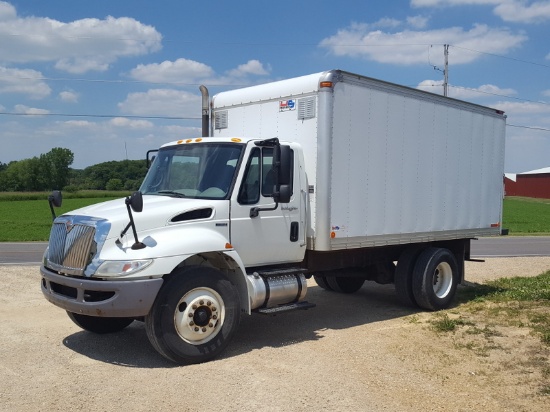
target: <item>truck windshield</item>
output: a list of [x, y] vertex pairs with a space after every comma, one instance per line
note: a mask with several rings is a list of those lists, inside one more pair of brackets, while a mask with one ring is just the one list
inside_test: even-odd
[[160, 149], [147, 174], [140, 190], [145, 195], [160, 195], [178, 197], [217, 199], [225, 199], [229, 198], [232, 185], [236, 172], [236, 167], [239, 162], [244, 145], [228, 143], [194, 143], [167, 147]]

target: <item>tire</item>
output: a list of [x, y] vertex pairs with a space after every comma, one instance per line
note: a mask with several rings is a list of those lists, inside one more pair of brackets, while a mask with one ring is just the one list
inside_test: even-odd
[[67, 313], [70, 319], [77, 325], [84, 330], [98, 334], [104, 334], [117, 332], [129, 326], [134, 320], [133, 318], [107, 317], [100, 317], [90, 316], [68, 312]]
[[435, 311], [448, 308], [455, 295], [459, 279], [459, 268], [455, 257], [448, 249], [431, 247], [424, 250], [419, 256], [415, 265], [412, 284], [413, 288], [413, 294], [417, 304], [422, 308]]
[[418, 307], [418, 306], [414, 297], [412, 283], [414, 268], [418, 257], [423, 250], [419, 247], [411, 246], [404, 250], [399, 257], [396, 268], [395, 273], [394, 283], [397, 297], [402, 304], [407, 306]]
[[363, 278], [355, 277], [327, 277], [326, 280], [329, 286], [336, 292], [348, 294], [354, 293], [358, 291], [363, 285], [365, 280]]
[[179, 364], [193, 364], [205, 362], [218, 356], [226, 347], [238, 326], [240, 319], [240, 302], [237, 288], [220, 272], [212, 268], [200, 267], [194, 267], [176, 272], [165, 284], [161, 289], [150, 312], [145, 318], [145, 324], [148, 337], [154, 348], [164, 357]]
[[323, 289], [329, 291], [333, 291], [333, 290], [329, 285], [327, 282], [327, 278], [322, 276], [314, 275], [314, 279], [318, 286], [319, 286]]

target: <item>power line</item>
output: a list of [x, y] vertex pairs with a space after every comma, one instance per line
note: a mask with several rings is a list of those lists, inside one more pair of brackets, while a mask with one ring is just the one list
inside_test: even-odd
[[550, 129], [548, 128], [539, 127], [529, 126], [519, 125], [511, 124], [507, 124], [506, 126], [518, 128], [520, 128], [532, 130], [543, 131], [550, 132]]
[[96, 114], [81, 114], [59, 113], [27, 113], [5, 112], [0, 112], [0, 115], [11, 116], [26, 116], [39, 117], [43, 116], [54, 117], [78, 117], [101, 118], [118, 118], [141, 119], [166, 120], [201, 120], [201, 117], [189, 117], [167, 116], [127, 115], [118, 115]]
[[[201, 120], [201, 117], [188, 117], [166, 116], [161, 116], [117, 115], [93, 114], [79, 114], [57, 113], [24, 113], [4, 112], [0, 112], [0, 115], [11, 116], [34, 117], [46, 116], [53, 117], [78, 117], [101, 118], [118, 118], [141, 119], [166, 120]], [[510, 124], [506, 124], [506, 126], [541, 131], [550, 132], [549, 128]]]
[[453, 45], [451, 46], [460, 49], [467, 50], [473, 52], [487, 55], [500, 58], [514, 61], [527, 64], [538, 66], [546, 68], [550, 68], [550, 65], [525, 60], [507, 56], [497, 54], [488, 52], [485, 52], [460, 46]]

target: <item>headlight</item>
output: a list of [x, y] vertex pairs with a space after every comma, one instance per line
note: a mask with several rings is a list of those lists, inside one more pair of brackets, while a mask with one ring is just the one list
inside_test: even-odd
[[149, 266], [153, 261], [152, 259], [145, 259], [141, 260], [115, 261], [105, 261], [100, 265], [95, 274], [95, 276], [100, 277], [114, 277], [127, 276], [133, 274], [142, 270]]

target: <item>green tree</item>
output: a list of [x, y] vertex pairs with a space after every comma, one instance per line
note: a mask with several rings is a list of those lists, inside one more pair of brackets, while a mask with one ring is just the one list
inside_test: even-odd
[[123, 190], [124, 188], [124, 186], [122, 180], [117, 178], [113, 178], [108, 181], [106, 185], [106, 190], [113, 191]]
[[70, 175], [69, 173], [70, 167], [74, 160], [74, 155], [71, 150], [57, 147], [52, 149], [51, 151], [41, 156], [40, 160], [43, 162], [43, 171], [47, 181], [47, 189], [61, 189], [68, 184]]

